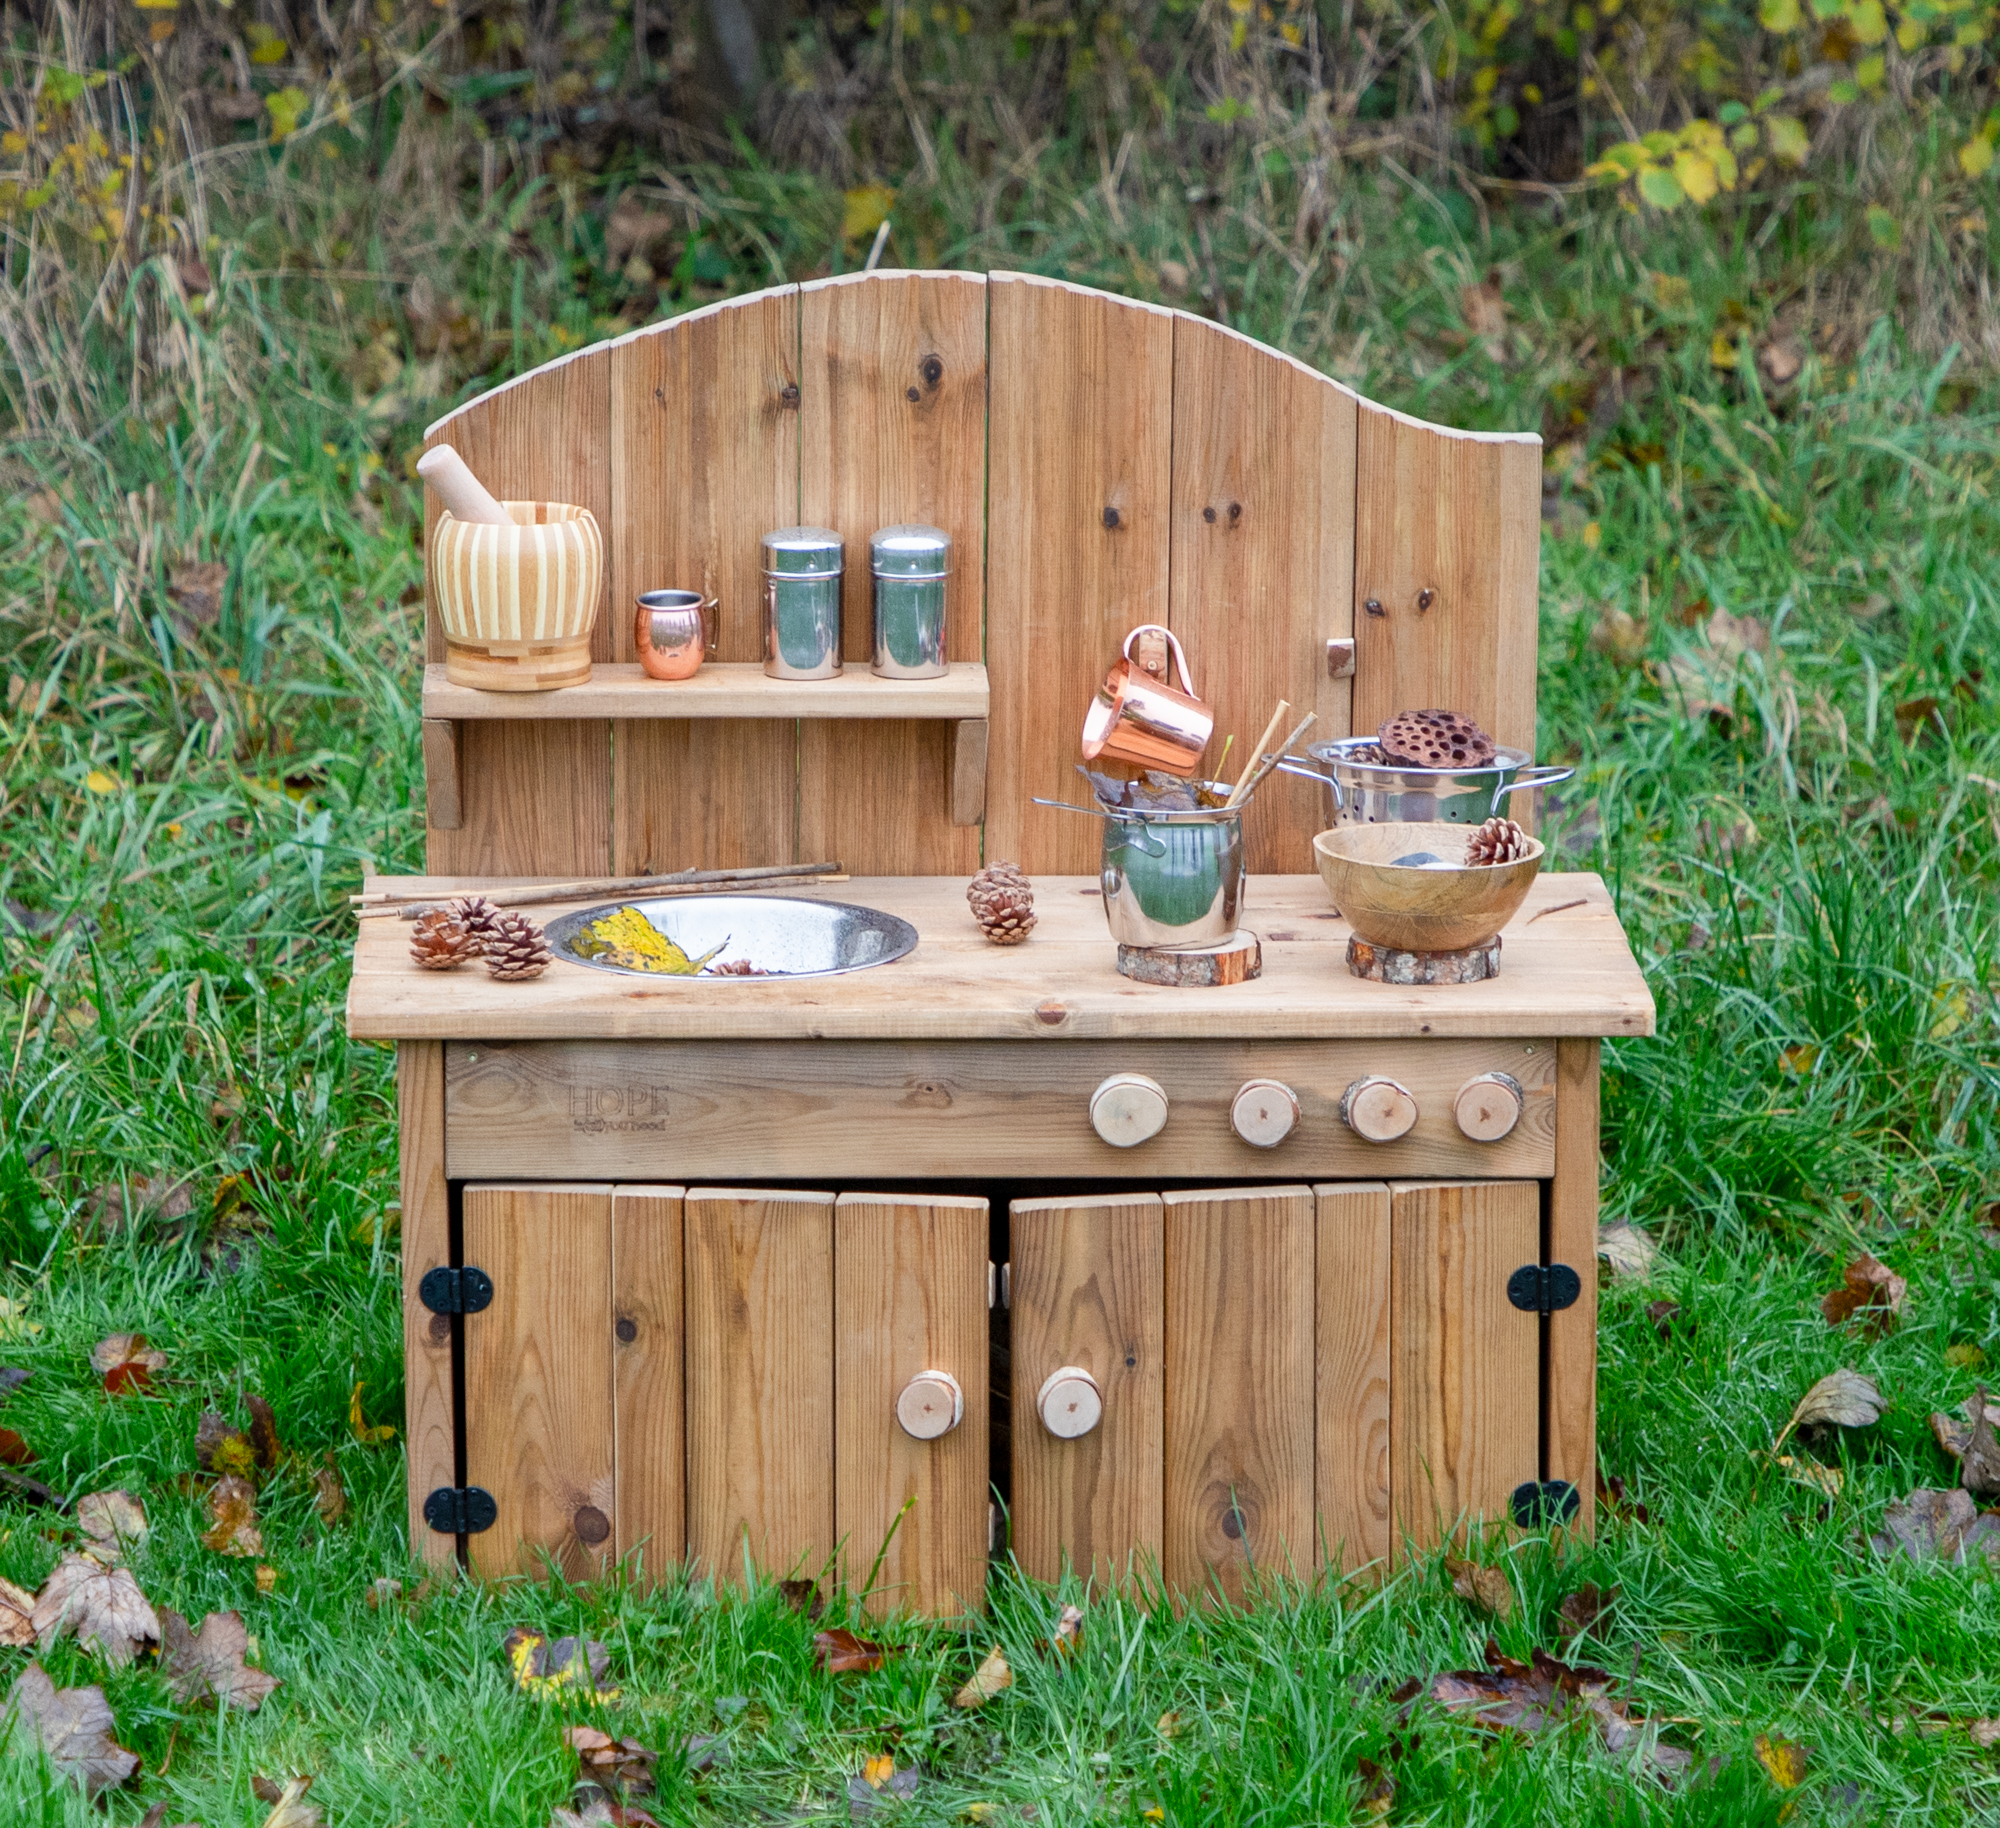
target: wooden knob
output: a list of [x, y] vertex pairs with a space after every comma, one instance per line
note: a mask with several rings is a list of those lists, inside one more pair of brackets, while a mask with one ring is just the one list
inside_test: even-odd
[[918, 1440], [935, 1440], [957, 1427], [963, 1418], [963, 1393], [956, 1379], [948, 1372], [929, 1368], [912, 1378], [899, 1395], [896, 1402], [896, 1418], [905, 1433]]
[[1246, 1081], [1239, 1090], [1231, 1107], [1231, 1125], [1237, 1135], [1251, 1146], [1268, 1149], [1275, 1147], [1287, 1138], [1297, 1125], [1300, 1115], [1299, 1101], [1290, 1088], [1279, 1081], [1259, 1078]]
[[1094, 1130], [1104, 1142], [1118, 1148], [1132, 1148], [1158, 1134], [1167, 1121], [1168, 1100], [1163, 1088], [1155, 1080], [1137, 1073], [1120, 1073], [1106, 1078], [1093, 1092], [1090, 1103], [1090, 1119]]
[[1087, 1370], [1074, 1366], [1064, 1366], [1052, 1373], [1041, 1385], [1037, 1397], [1037, 1408], [1044, 1425], [1058, 1439], [1075, 1439], [1087, 1434], [1097, 1426], [1102, 1416], [1102, 1397], [1095, 1380]]
[[1369, 1075], [1351, 1083], [1342, 1097], [1340, 1112], [1343, 1120], [1362, 1139], [1382, 1144], [1404, 1136], [1414, 1124], [1419, 1111], [1414, 1096], [1402, 1084], [1383, 1076]]
[[1500, 1141], [1516, 1127], [1522, 1113], [1524, 1096], [1521, 1084], [1506, 1072], [1493, 1072], [1475, 1077], [1459, 1088], [1454, 1100], [1454, 1115], [1462, 1133], [1474, 1142], [1488, 1143]]

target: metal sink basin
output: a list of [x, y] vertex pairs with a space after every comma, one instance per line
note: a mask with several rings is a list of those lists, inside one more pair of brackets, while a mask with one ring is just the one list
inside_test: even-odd
[[[919, 940], [914, 926], [898, 917], [859, 905], [770, 896], [720, 895], [624, 899], [564, 915], [549, 924], [545, 936], [555, 955], [571, 962], [663, 984], [832, 976], [890, 963], [911, 953]], [[602, 918], [634, 908], [694, 962], [713, 952], [713, 960], [695, 978], [671, 971], [647, 970], [602, 954], [589, 929]]]

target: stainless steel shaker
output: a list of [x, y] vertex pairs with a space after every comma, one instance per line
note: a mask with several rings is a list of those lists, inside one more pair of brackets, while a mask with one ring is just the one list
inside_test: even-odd
[[841, 534], [827, 528], [798, 526], [767, 533], [762, 540], [766, 617], [764, 673], [772, 677], [807, 680], [830, 678], [841, 674], [841, 587], [845, 553]]
[[935, 526], [912, 523], [880, 529], [870, 542], [873, 591], [873, 672], [879, 676], [899, 678], [937, 678], [949, 671], [946, 656], [946, 593], [951, 553], [951, 536]]

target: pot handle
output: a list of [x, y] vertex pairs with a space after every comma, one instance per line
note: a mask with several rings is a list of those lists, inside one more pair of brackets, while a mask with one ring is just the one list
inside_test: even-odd
[[1317, 770], [1288, 756], [1280, 759], [1275, 765], [1278, 771], [1314, 780], [1331, 789], [1337, 813], [1345, 811], [1344, 791], [1339, 780], [1334, 776], [1321, 773]]
[[1489, 808], [1489, 816], [1493, 815], [1504, 800], [1514, 792], [1558, 784], [1573, 777], [1576, 771], [1573, 765], [1532, 765], [1521, 770], [1511, 779], [1497, 786]]
[[1161, 624], [1144, 624], [1136, 627], [1129, 632], [1121, 648], [1121, 656], [1129, 660], [1131, 647], [1139, 633], [1156, 632], [1164, 636], [1179, 676], [1181, 690], [1188, 698], [1197, 698], [1189, 673], [1183, 650], [1173, 632]]

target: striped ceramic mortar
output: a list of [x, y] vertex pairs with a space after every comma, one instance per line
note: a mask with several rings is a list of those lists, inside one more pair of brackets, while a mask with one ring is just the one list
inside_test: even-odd
[[439, 518], [432, 543], [432, 578], [446, 639], [459, 644], [484, 647], [494, 644], [551, 644], [587, 638], [595, 618], [604, 575], [603, 536], [590, 511], [565, 503], [508, 501], [501, 504], [516, 523], [507, 527], [459, 521], [446, 510]]

